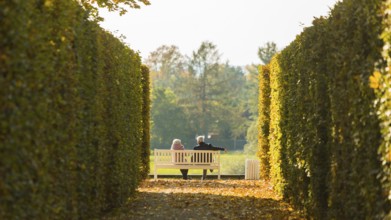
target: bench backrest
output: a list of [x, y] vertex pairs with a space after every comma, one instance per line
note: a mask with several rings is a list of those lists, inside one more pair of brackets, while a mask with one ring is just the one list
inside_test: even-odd
[[202, 150], [170, 150], [154, 149], [154, 160], [155, 164], [192, 164], [197, 165], [208, 164], [208, 165], [212, 164], [219, 165], [220, 161], [220, 151]]

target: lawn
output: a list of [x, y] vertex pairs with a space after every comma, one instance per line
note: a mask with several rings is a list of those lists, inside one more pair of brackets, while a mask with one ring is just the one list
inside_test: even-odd
[[[221, 153], [220, 159], [221, 161], [221, 174], [226, 175], [240, 174], [244, 175], [245, 171], [245, 160], [248, 159], [256, 159], [258, 158], [254, 155], [247, 155], [240, 151], [236, 151], [236, 152]], [[177, 169], [159, 169], [157, 173], [161, 175], [164, 174], [177, 175], [181, 175], [181, 172]], [[153, 174], [154, 166], [154, 160], [153, 151], [151, 152], [150, 161], [150, 174]], [[190, 170], [189, 171], [189, 175], [197, 175], [202, 174], [202, 170], [198, 169], [192, 169]], [[217, 171], [216, 171], [212, 173], [217, 176]], [[209, 175], [209, 170], [208, 173]]]

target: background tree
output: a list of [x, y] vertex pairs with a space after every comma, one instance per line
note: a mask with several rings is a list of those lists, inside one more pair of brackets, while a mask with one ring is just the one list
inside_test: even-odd
[[216, 120], [212, 117], [213, 105], [214, 88], [212, 83], [213, 79], [217, 78], [219, 70], [219, 65], [220, 55], [218, 51], [216, 46], [210, 42], [202, 42], [202, 43], [198, 50], [193, 52], [192, 56], [189, 61], [189, 71], [193, 80], [189, 84], [190, 90], [193, 95], [192, 100], [188, 100], [193, 102], [192, 115], [195, 118], [199, 118], [198, 125], [199, 130], [196, 132], [199, 134], [205, 134], [207, 140], [209, 132], [209, 128]]
[[152, 103], [152, 108], [153, 110], [151, 115], [152, 119], [152, 123], [151, 142], [153, 147], [158, 148], [169, 148], [172, 140], [175, 138], [185, 139], [183, 145], [192, 144], [185, 141], [191, 139], [194, 132], [189, 125], [190, 121], [186, 113], [184, 108], [177, 103], [177, 98], [171, 89], [158, 88], [153, 90]]
[[259, 48], [258, 51], [258, 55], [263, 64], [266, 65], [269, 63], [274, 55], [275, 54], [277, 53], [277, 47], [276, 43], [272, 42], [267, 42], [264, 46]]
[[[221, 138], [228, 139], [244, 139], [247, 128], [246, 120], [247, 120], [246, 108], [245, 103], [246, 89], [245, 91], [246, 79], [243, 70], [239, 67], [230, 66], [228, 63], [220, 65], [218, 78], [215, 78], [212, 83], [213, 104], [215, 102], [213, 116], [219, 121], [214, 129], [220, 134]], [[222, 123], [226, 123], [225, 127]]]
[[246, 139], [247, 143], [244, 147], [245, 154], [255, 154], [257, 150], [258, 142], [258, 136], [257, 132], [258, 122], [258, 98], [259, 94], [258, 85], [258, 72], [257, 65], [254, 64], [246, 66], [246, 85], [245, 90], [246, 90], [244, 99], [245, 101], [246, 114], [248, 120], [246, 126], [248, 129], [246, 133]]
[[[244, 139], [248, 124], [247, 95], [246, 85], [247, 81], [242, 68], [220, 63], [220, 55], [216, 46], [210, 42], [203, 42], [197, 50], [189, 58], [182, 55], [176, 46], [162, 46], [150, 54], [145, 62], [150, 68], [154, 98], [152, 108], [153, 123], [152, 130], [152, 146], [169, 146], [174, 135], [185, 143], [194, 144], [194, 136], [203, 134], [214, 135], [213, 144], [236, 147], [234, 139]], [[186, 125], [177, 127], [181, 123]]]
[[172, 46], [163, 45], [154, 51], [150, 53], [149, 57], [144, 61], [149, 67], [151, 71], [151, 75], [154, 87], [169, 87], [174, 91], [176, 86], [179, 82], [180, 75], [184, 72], [184, 70], [186, 63], [185, 57], [181, 54], [177, 46], [171, 45]]
[[195, 129], [189, 126], [191, 125], [193, 119], [190, 118], [184, 105], [180, 103], [179, 97], [184, 97], [183, 93], [186, 93], [186, 80], [186, 72], [184, 69], [186, 64], [186, 60], [177, 47], [173, 45], [170, 46], [164, 45], [152, 52], [144, 62], [150, 68], [151, 74], [151, 81], [153, 90], [152, 99], [153, 104], [151, 109], [152, 121], [151, 139], [152, 147], [157, 148], [168, 148], [173, 138], [180, 138], [185, 145], [190, 144], [189, 140], [194, 138], [190, 134], [195, 134]]

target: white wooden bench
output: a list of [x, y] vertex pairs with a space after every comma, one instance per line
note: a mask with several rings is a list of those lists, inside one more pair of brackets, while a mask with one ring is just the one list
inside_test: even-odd
[[217, 170], [218, 178], [220, 180], [220, 151], [202, 150], [172, 150], [154, 149], [154, 179], [157, 180], [157, 170], [160, 169], [210, 169]]

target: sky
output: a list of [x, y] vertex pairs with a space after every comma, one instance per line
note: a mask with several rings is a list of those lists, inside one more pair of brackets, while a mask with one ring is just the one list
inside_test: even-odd
[[150, 53], [163, 45], [176, 45], [182, 54], [189, 56], [198, 49], [203, 41], [209, 41], [216, 45], [221, 55], [221, 61], [237, 66], [244, 66], [250, 64], [259, 64], [260, 60], [257, 54], [258, 48], [271, 41], [275, 42], [280, 50], [289, 45], [304, 28], [311, 26], [314, 17], [328, 16], [330, 11], [338, 0], [226, 0], [150, 0], [151, 5], [143, 6], [139, 9], [131, 9], [124, 15], [120, 16], [118, 12], [109, 12], [104, 9], [100, 9], [100, 14], [105, 20], [99, 24], [105, 29], [113, 32], [115, 36], [125, 35], [125, 42], [134, 50], [139, 52], [143, 60], [148, 57]]

